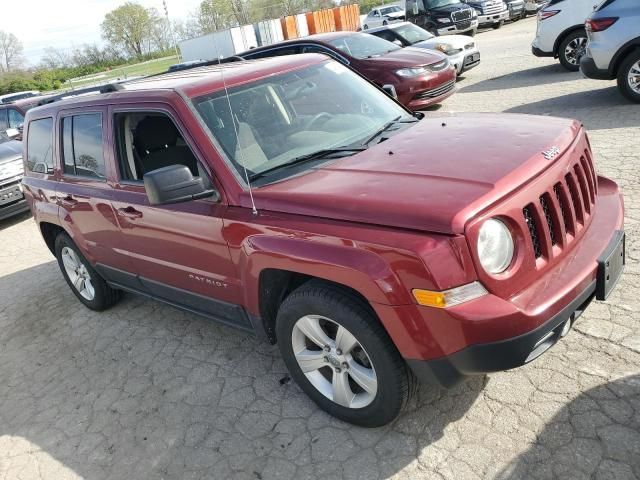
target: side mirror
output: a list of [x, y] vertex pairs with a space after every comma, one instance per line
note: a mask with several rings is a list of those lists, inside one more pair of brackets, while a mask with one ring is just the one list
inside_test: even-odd
[[150, 172], [144, 175], [144, 183], [147, 196], [151, 205], [159, 205], [185, 202], [209, 197], [213, 197], [215, 201], [219, 201], [220, 197], [218, 192], [212, 189], [207, 189], [202, 178], [193, 176], [189, 168], [183, 165], [171, 165]]
[[8, 128], [5, 133], [9, 138], [14, 139], [20, 136], [21, 134], [20, 130], [16, 128]]

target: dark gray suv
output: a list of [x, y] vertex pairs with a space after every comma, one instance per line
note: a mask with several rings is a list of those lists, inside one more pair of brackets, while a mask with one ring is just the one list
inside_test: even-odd
[[619, 88], [624, 95], [632, 101], [640, 103], [640, 2], [636, 0], [605, 0], [596, 9], [586, 21], [585, 25], [589, 40], [586, 53], [581, 60], [581, 70], [585, 76], [595, 79], [610, 80], [617, 78]]

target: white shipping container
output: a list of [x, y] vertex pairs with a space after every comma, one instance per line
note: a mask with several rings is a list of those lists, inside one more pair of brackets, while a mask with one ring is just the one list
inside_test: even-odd
[[307, 22], [306, 15], [304, 14], [299, 14], [295, 16], [295, 17], [299, 37], [304, 37], [309, 36], [309, 30]]
[[234, 51], [231, 55], [243, 52], [252, 48], [256, 48], [258, 45], [253, 25], [246, 25], [244, 26], [231, 28], [230, 31], [233, 42]]
[[259, 22], [254, 24], [254, 28], [259, 46], [269, 45], [285, 40], [281, 23], [279, 20], [268, 20]]
[[230, 30], [225, 30], [190, 39], [181, 41], [179, 45], [183, 62], [198, 60], [212, 60], [232, 56], [237, 52], [234, 47], [234, 44]]

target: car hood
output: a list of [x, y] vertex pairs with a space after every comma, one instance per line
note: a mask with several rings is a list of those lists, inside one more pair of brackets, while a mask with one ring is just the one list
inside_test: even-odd
[[394, 12], [387, 14], [384, 15], [384, 17], [393, 18], [398, 18], [403, 17], [405, 16], [405, 12], [403, 11], [399, 12]]
[[436, 45], [441, 44], [447, 45], [451, 48], [458, 49], [464, 49], [466, 45], [475, 44], [475, 40], [469, 36], [459, 35], [452, 35], [448, 36], [443, 36], [437, 37], [414, 44], [408, 48], [422, 48], [433, 49]]
[[381, 56], [361, 60], [368, 63], [370, 67], [377, 68], [391, 67], [394, 68], [404, 68], [422, 65], [428, 65], [442, 61], [446, 56], [439, 52], [429, 51], [422, 49], [401, 48]]
[[[283, 212], [293, 214], [449, 234], [462, 234], [468, 221], [539, 175], [555, 162], [546, 159], [543, 152], [557, 146], [564, 154], [581, 130], [581, 124], [575, 120], [507, 114], [438, 114], [425, 119], [362, 153], [327, 163], [306, 173], [269, 185], [254, 189], [253, 193], [258, 210]], [[248, 191], [240, 196], [241, 206], [251, 206]]]
[[455, 4], [451, 4], [443, 6], [433, 7], [429, 9], [432, 12], [439, 14], [450, 14], [454, 12], [466, 9], [468, 7], [463, 3], [459, 3]]
[[8, 141], [0, 144], [0, 164], [3, 163], [9, 162], [22, 157], [22, 153], [23, 147], [21, 142], [13, 140], [14, 141]]

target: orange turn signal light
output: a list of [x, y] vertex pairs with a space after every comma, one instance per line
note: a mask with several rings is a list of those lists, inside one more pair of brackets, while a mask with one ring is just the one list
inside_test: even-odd
[[433, 307], [440, 308], [446, 308], [446, 298], [445, 293], [418, 289], [414, 289], [413, 294], [416, 300], [420, 305]]

